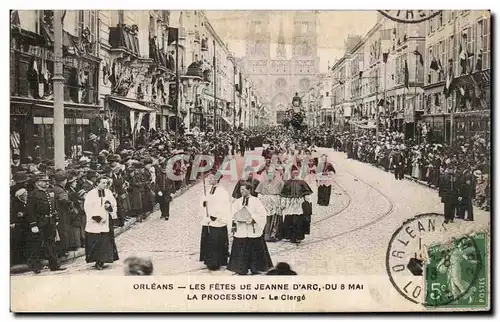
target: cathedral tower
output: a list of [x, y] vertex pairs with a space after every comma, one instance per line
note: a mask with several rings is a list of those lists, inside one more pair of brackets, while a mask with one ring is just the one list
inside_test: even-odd
[[252, 11], [249, 18], [247, 22], [246, 49], [246, 57], [263, 58], [268, 58], [270, 55], [270, 13], [267, 11]]
[[287, 56], [286, 51], [286, 46], [284, 34], [283, 25], [283, 19], [281, 19], [280, 24], [278, 39], [278, 41], [276, 53], [276, 58], [281, 59], [286, 59]]

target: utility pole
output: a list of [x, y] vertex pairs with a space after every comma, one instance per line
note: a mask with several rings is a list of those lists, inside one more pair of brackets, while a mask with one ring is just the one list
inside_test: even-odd
[[178, 138], [178, 134], [180, 118], [180, 104], [181, 100], [180, 85], [179, 59], [179, 33], [182, 29], [180, 27], [177, 32], [176, 39], [175, 59], [176, 79], [176, 97], [177, 95], [176, 104], [176, 112], [175, 133], [175, 143], [177, 149]]
[[376, 72], [376, 100], [375, 98], [376, 106], [376, 120], [375, 124], [376, 128], [376, 140], [378, 143], [379, 135], [379, 104], [378, 100], [379, 84], [379, 70], [377, 67]]
[[[388, 52], [386, 56], [385, 52], [383, 55], [385, 57], [383, 58], [384, 62], [384, 101], [383, 103], [385, 108], [387, 105], [387, 70], [388, 54]], [[387, 119], [387, 109], [384, 108], [384, 114]], [[388, 123], [385, 123], [384, 129], [387, 124]], [[378, 134], [377, 136], [377, 142], [378, 140]], [[377, 130], [378, 132], [378, 128], [377, 126]]]
[[417, 93], [417, 82], [418, 80], [417, 75], [418, 69], [417, 71], [418, 64], [417, 60], [419, 55], [415, 55], [415, 66], [414, 85], [414, 91], [413, 108], [413, 112], [412, 110], [413, 116], [413, 133], [414, 141], [418, 144], [420, 143], [418, 138], [417, 135], [417, 129], [416, 125], [417, 121], [416, 116]]
[[236, 88], [234, 83], [236, 82], [237, 69], [236, 62], [237, 61], [233, 61], [234, 66], [233, 71], [233, 93], [233, 126], [235, 130], [237, 128], [236, 123]]
[[[453, 142], [454, 122], [454, 112], [455, 106], [453, 106], [453, 96], [448, 93], [449, 97], [448, 99], [451, 101], [450, 122], [450, 146]], [[451, 12], [454, 16], [453, 21], [454, 25], [453, 30], [454, 34], [453, 43], [453, 48], [454, 46], [453, 53], [456, 47], [457, 49], [457, 40], [458, 36], [457, 31], [457, 25], [458, 11], [451, 11]], [[459, 56], [457, 57], [453, 57], [452, 64], [452, 68], [451, 72], [453, 77], [454, 77], [455, 69], [455, 60], [459, 61]], [[451, 87], [447, 90], [451, 90]], [[460, 53], [457, 54], [460, 55]]]
[[54, 91], [54, 125], [53, 127], [55, 168], [65, 170], [65, 148], [64, 125], [64, 88], [63, 65], [63, 52], [62, 48], [63, 28], [63, 21], [62, 23], [63, 14], [61, 10], [54, 10], [54, 55], [55, 59], [54, 66], [53, 87]]
[[217, 85], [216, 87], [217, 80], [217, 76], [216, 57], [216, 42], [214, 38], [213, 43], [213, 58], [214, 78], [214, 94], [213, 92], [214, 100], [214, 115], [213, 119], [214, 127], [214, 134], [217, 130]]

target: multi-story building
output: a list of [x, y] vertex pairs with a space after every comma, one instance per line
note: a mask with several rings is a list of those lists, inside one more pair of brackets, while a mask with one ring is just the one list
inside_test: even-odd
[[[491, 16], [489, 11], [464, 11], [445, 11], [426, 22], [426, 42], [425, 77], [422, 121], [435, 139], [449, 141], [450, 137], [480, 134], [488, 134], [490, 130], [490, 99], [491, 39]], [[447, 79], [449, 79], [450, 89], [445, 96], [444, 89], [447, 85]], [[452, 126], [454, 130], [452, 136], [451, 131]]]
[[[54, 105], [52, 79], [54, 68], [54, 12], [49, 10], [12, 10], [11, 15], [10, 69], [10, 101], [11, 147], [23, 158], [28, 156], [46, 158], [53, 156], [53, 109]], [[82, 14], [77, 11], [67, 11], [64, 19], [63, 42], [63, 73], [64, 77], [65, 133], [73, 142], [81, 144], [87, 140], [91, 126], [103, 104], [99, 90], [102, 79], [101, 69], [102, 65], [99, 55], [99, 45], [98, 11], [88, 11]], [[66, 144], [66, 151], [71, 151], [71, 144]]]
[[[349, 121], [351, 116], [351, 109], [353, 105], [351, 101], [350, 82], [348, 82], [350, 69], [350, 61], [348, 56], [344, 56], [337, 61], [329, 72], [332, 83], [332, 89], [331, 87], [332, 94], [333, 118], [332, 122], [326, 121], [327, 125], [332, 126], [337, 129], [342, 130], [344, 126], [345, 121]], [[346, 42], [346, 52], [351, 51]]]
[[[346, 54], [334, 64], [330, 73], [333, 80], [332, 92], [335, 109], [335, 123], [341, 125], [349, 118], [352, 125], [360, 124], [357, 120], [365, 119], [360, 125], [366, 127], [366, 122], [373, 126], [378, 114], [380, 129], [388, 128], [405, 132], [407, 138], [417, 135], [417, 141], [424, 131], [439, 141], [449, 141], [451, 137], [488, 133], [490, 126], [490, 59], [491, 55], [490, 34], [490, 13], [486, 11], [442, 11], [440, 14], [425, 22], [417, 24], [405, 24], [395, 22], [379, 14], [377, 23], [365, 36], [354, 42], [346, 43]], [[451, 134], [451, 128], [456, 130]]]
[[[281, 122], [284, 116], [284, 111], [290, 108], [292, 99], [297, 92], [301, 94], [305, 93], [317, 83], [317, 77], [319, 70], [319, 59], [317, 51], [317, 36], [316, 32], [317, 22], [316, 12], [298, 11], [294, 13], [277, 13], [266, 11], [253, 11], [248, 15], [246, 45], [246, 51], [244, 59], [245, 68], [254, 81], [257, 89], [262, 96], [263, 102], [269, 106], [272, 111], [277, 111], [276, 122]], [[273, 41], [272, 26], [273, 21], [279, 21], [277, 40], [275, 53], [272, 53], [271, 45]], [[291, 39], [286, 38], [284, 24], [290, 24], [290, 19], [293, 27]], [[287, 43], [292, 43], [292, 53], [287, 53]]]
[[[207, 124], [213, 126], [213, 115], [217, 116], [217, 130], [235, 126], [235, 72], [238, 68], [227, 47], [217, 34], [202, 11], [116, 10], [65, 10], [63, 14], [63, 64], [66, 155], [70, 156], [78, 151], [88, 140], [91, 133], [112, 138], [112, 148], [116, 148], [122, 138], [135, 138], [139, 132], [154, 129], [180, 130], [180, 126], [206, 128]], [[11, 14], [10, 73], [12, 149], [26, 156], [49, 158], [53, 157], [53, 100], [52, 79], [54, 67], [54, 10], [13, 10]], [[178, 89], [176, 67], [180, 76]], [[215, 75], [213, 66], [214, 58], [216, 64]]]
[[390, 127], [408, 131], [408, 135], [413, 135], [413, 110], [407, 103], [408, 98], [420, 97], [422, 93], [421, 87], [423, 80], [423, 57], [415, 54], [423, 52], [425, 24], [408, 24], [396, 23], [379, 14], [379, 19], [366, 35], [361, 38], [354, 36], [349, 37], [346, 42], [346, 54], [332, 66], [334, 100], [336, 124], [344, 124], [347, 118], [351, 125], [367, 128], [375, 128], [378, 120], [381, 129]]
[[333, 127], [334, 113], [334, 108], [332, 95], [333, 83], [334, 81], [332, 77], [331, 72], [328, 72], [322, 79], [320, 82], [319, 105], [319, 109], [317, 117], [317, 124], [323, 124], [330, 128]]

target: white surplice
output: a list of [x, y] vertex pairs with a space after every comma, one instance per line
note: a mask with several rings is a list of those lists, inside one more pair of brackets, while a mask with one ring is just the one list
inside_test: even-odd
[[233, 215], [235, 214], [243, 208], [246, 207], [255, 222], [252, 224], [248, 224], [244, 222], [236, 222], [236, 232], [234, 233], [234, 237], [239, 238], [256, 238], [262, 236], [263, 232], [266, 223], [267, 217], [267, 213], [266, 209], [263, 204], [258, 198], [249, 195], [248, 200], [248, 205], [246, 206], [243, 205], [244, 197], [240, 198], [236, 200], [232, 203], [232, 211]]
[[[202, 226], [219, 227], [223, 227], [227, 225], [231, 220], [232, 215], [231, 210], [231, 196], [227, 190], [223, 186], [217, 185], [214, 192], [215, 193], [211, 194], [212, 186], [208, 186], [206, 191], [207, 195], [201, 198], [200, 209], [201, 222]], [[216, 220], [211, 220], [209, 217], [211, 216], [216, 217]], [[207, 203], [207, 207], [203, 207], [203, 203], [206, 201]]]

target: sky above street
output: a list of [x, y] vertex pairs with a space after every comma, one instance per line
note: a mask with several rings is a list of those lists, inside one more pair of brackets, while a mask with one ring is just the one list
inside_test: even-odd
[[[375, 25], [377, 17], [376, 11], [319, 11], [317, 31], [318, 39], [318, 54], [320, 58], [320, 72], [326, 72], [329, 62], [331, 66], [336, 59], [340, 59], [344, 53], [344, 41], [349, 34], [355, 34], [364, 35]], [[230, 50], [237, 56], [241, 57], [245, 55], [245, 42], [247, 17], [250, 11], [205, 11], [206, 14], [215, 30], [228, 45]], [[296, 11], [272, 11], [271, 30], [271, 57], [275, 56], [280, 24], [283, 21], [284, 34], [287, 44], [286, 48], [289, 58], [292, 52], [291, 43], [293, 28], [293, 16]]]

